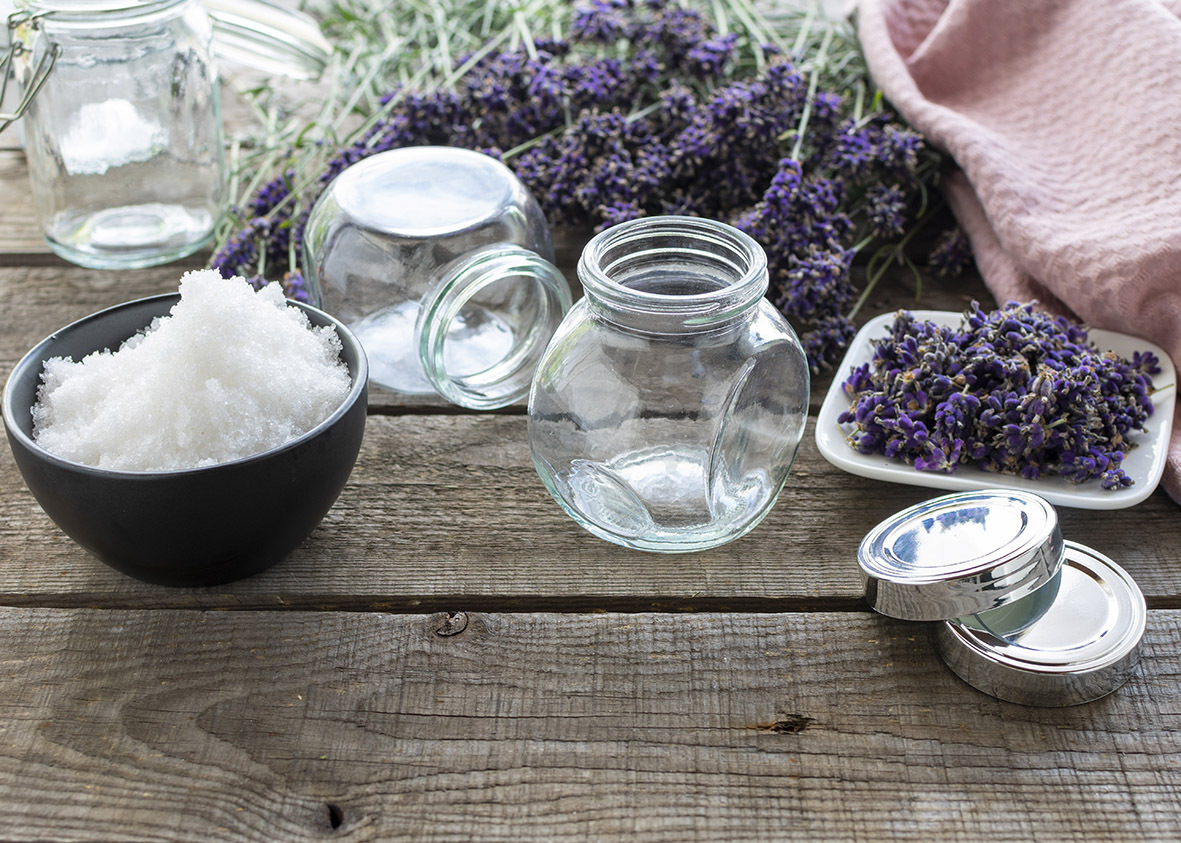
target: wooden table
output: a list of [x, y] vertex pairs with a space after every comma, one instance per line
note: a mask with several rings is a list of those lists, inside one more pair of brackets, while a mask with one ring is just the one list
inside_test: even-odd
[[[1175, 839], [1181, 834], [1181, 512], [1161, 491], [1136, 508], [1112, 512], [1061, 510], [1064, 533], [1116, 559], [1140, 582], [1150, 607], [1142, 666], [1130, 684], [1106, 699], [1069, 709], [1026, 708], [998, 701], [963, 684], [942, 665], [923, 626], [875, 616], [863, 603], [854, 551], [877, 521], [937, 492], [856, 478], [830, 466], [816, 451], [810, 425], [786, 490], [771, 515], [748, 537], [710, 552], [667, 556], [625, 551], [585, 533], [550, 500], [528, 460], [523, 407], [485, 415], [378, 391], [370, 404], [365, 441], [350, 483], [318, 529], [283, 564], [242, 582], [203, 590], [167, 589], [130, 580], [92, 559], [54, 526], [27, 492], [7, 448], [0, 455], [0, 834], [4, 840], [653, 839]], [[107, 273], [71, 267], [48, 254], [37, 233], [26, 193], [23, 155], [9, 146], [0, 157], [0, 378], [33, 344], [61, 325], [111, 304], [175, 289], [182, 266]], [[985, 290], [978, 278], [925, 286], [923, 306], [960, 309]], [[896, 282], [877, 295], [864, 317], [913, 304], [913, 291]], [[813, 418], [824, 385], [813, 389]], [[560, 261], [570, 271], [577, 247]]]

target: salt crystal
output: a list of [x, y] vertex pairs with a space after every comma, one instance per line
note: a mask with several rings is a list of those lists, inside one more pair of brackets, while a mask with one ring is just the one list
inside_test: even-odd
[[241, 278], [225, 279], [214, 269], [187, 272], [180, 281], [180, 300], [169, 313], [113, 351], [94, 352], [79, 362], [57, 356], [45, 362], [37, 402], [32, 409], [35, 439], [40, 447], [65, 459], [106, 469], [130, 471], [168, 471], [212, 465], [267, 451], [305, 433], [327, 418], [346, 398], [352, 386], [347, 367], [340, 359], [341, 342], [331, 326], [313, 328], [303, 311], [288, 305], [277, 282], [256, 291]]
[[167, 147], [169, 139], [168, 132], [157, 122], [145, 117], [133, 103], [125, 99], [115, 98], [100, 102], [92, 102], [81, 105], [71, 117], [69, 124], [60, 141], [62, 161], [69, 175], [104, 175], [110, 168], [147, 161]]

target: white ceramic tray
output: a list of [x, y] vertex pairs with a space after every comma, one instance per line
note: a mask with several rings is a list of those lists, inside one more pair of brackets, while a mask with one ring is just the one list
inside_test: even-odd
[[[1046, 476], [1033, 480], [961, 465], [951, 474], [920, 471], [902, 461], [879, 455], [861, 455], [846, 442], [845, 435], [853, 430], [853, 425], [839, 425], [837, 419], [850, 405], [842, 386], [853, 367], [872, 360], [872, 340], [885, 337], [895, 315], [889, 312], [868, 322], [854, 338], [821, 407], [816, 424], [816, 443], [822, 455], [834, 465], [856, 475], [893, 482], [955, 491], [994, 488], [1022, 489], [1040, 495], [1055, 505], [1091, 509], [1117, 509], [1132, 506], [1147, 498], [1156, 488], [1164, 469], [1174, 412], [1176, 372], [1168, 355], [1161, 348], [1145, 340], [1096, 328], [1088, 331], [1090, 339], [1100, 350], [1111, 350], [1129, 359], [1134, 351], [1150, 351], [1160, 359], [1161, 372], [1154, 376], [1153, 413], [1146, 422], [1147, 431], [1133, 433], [1131, 439], [1138, 447], [1128, 449], [1121, 468], [1135, 481], [1132, 486], [1112, 491], [1104, 490], [1096, 479], [1079, 484], [1057, 476]], [[953, 312], [912, 310], [914, 318], [952, 327], [960, 326], [961, 314]]]

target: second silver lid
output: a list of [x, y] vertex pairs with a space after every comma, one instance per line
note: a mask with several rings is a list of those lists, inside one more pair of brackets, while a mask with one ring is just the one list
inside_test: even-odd
[[912, 506], [883, 521], [863, 539], [857, 555], [866, 583], [866, 598], [872, 608], [885, 615], [910, 620], [943, 620], [995, 609], [1029, 595], [1052, 580], [1063, 562], [1063, 541], [1055, 509], [1040, 496], [1016, 490], [986, 490], [947, 495]]
[[1004, 700], [1027, 705], [1062, 706], [1084, 703], [1109, 694], [1127, 681], [1138, 663], [1146, 621], [1145, 598], [1131, 577], [1112, 560], [1086, 546], [1065, 542], [1065, 561], [1055, 581], [1027, 600], [995, 610], [944, 622], [937, 627], [937, 643], [942, 657], [956, 674], [978, 689]]

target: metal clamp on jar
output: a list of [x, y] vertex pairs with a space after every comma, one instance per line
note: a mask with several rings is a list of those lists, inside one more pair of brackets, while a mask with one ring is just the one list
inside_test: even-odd
[[305, 228], [304, 255], [311, 301], [344, 321], [362, 342], [370, 362], [371, 382], [404, 394], [440, 394], [453, 403], [478, 410], [504, 406], [525, 397], [544, 346], [571, 304], [570, 289], [555, 265], [550, 233], [538, 203], [507, 167], [487, 155], [456, 147], [411, 147], [379, 153], [350, 166], [331, 183], [314, 205]]
[[580, 524], [598, 537], [632, 548], [664, 552], [692, 551], [718, 546], [750, 531], [768, 514], [783, 487], [803, 432], [808, 408], [809, 371], [800, 342], [784, 317], [764, 297], [769, 282], [765, 252], [752, 238], [721, 222], [689, 217], [653, 217], [624, 222], [597, 235], [584, 249], [578, 269], [586, 296], [567, 315], [538, 367], [529, 403], [529, 440], [535, 467], [554, 499]]

